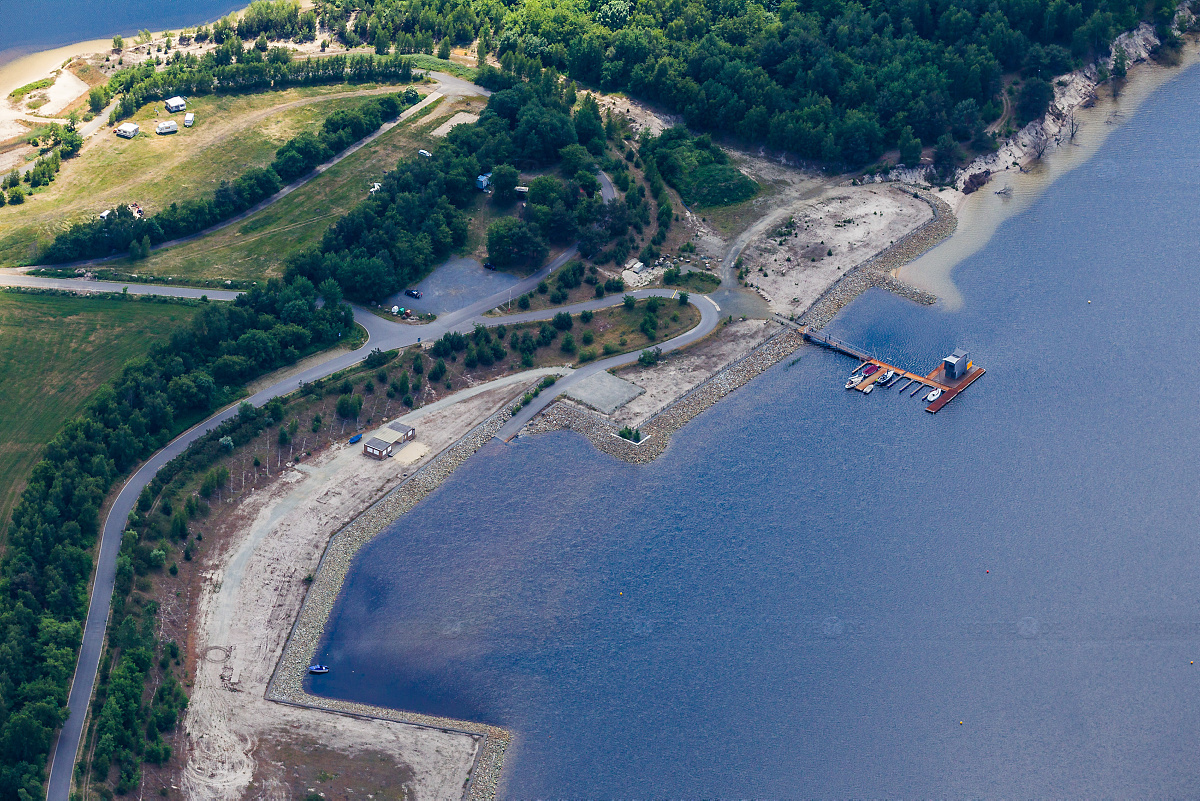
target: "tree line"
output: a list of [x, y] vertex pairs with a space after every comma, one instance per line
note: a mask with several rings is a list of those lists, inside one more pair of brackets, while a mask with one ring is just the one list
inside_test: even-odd
[[[0, 672], [0, 799], [43, 797], [46, 760], [55, 732], [65, 720], [67, 698], [87, 610], [89, 581], [104, 499], [118, 478], [189, 425], [233, 398], [246, 380], [331, 344], [350, 330], [353, 318], [334, 283], [320, 288], [326, 304], [318, 309], [318, 290], [304, 279], [285, 284], [275, 280], [226, 304], [210, 304], [143, 359], [132, 361], [92, 399], [81, 416], [71, 421], [47, 444], [12, 514], [5, 553], [0, 558], [0, 654], [5, 668]], [[134, 690], [149, 661], [145, 620], [118, 625], [110, 635], [129, 661], [106, 692], [117, 708], [108, 714], [102, 701], [99, 723], [103, 734], [112, 733], [109, 761], [131, 780], [136, 766], [146, 754], [147, 739], [119, 734], [131, 727], [143, 730], [156, 707], [179, 706], [177, 697], [148, 703]]]
[[413, 77], [411, 60], [398, 55], [382, 57], [367, 54], [330, 56], [292, 60], [288, 51], [280, 48], [276, 57], [264, 56], [256, 47], [244, 48], [240, 39], [232, 37], [218, 48], [201, 56], [191, 53], [185, 55], [177, 50], [164, 68], [160, 69], [151, 61], [118, 71], [109, 80], [106, 91], [110, 97], [120, 95], [120, 101], [110, 114], [110, 125], [128, 117], [144, 104], [178, 95], [185, 97], [225, 92], [281, 89], [293, 86], [338, 83], [408, 83]]
[[420, 95], [410, 87], [403, 94], [379, 96], [364, 101], [357, 108], [335, 111], [326, 118], [317, 134], [302, 133], [281, 145], [270, 167], [249, 169], [233, 181], [221, 181], [211, 197], [174, 202], [167, 208], [149, 217], [137, 217], [126, 205], [119, 206], [103, 219], [96, 217], [72, 224], [58, 234], [40, 258], [46, 263], [64, 263], [85, 259], [103, 257], [127, 251], [136, 258], [148, 255], [151, 246], [198, 232], [244, 211], [279, 191], [282, 185], [310, 172], [318, 165], [396, 117], [402, 108], [415, 102]]
[[733, 134], [813, 159], [857, 165], [878, 157], [885, 149], [907, 145], [908, 154], [945, 136], [990, 147], [983, 126], [1001, 116], [1002, 75], [1017, 72], [1023, 80], [1019, 123], [1043, 114], [1053, 93], [1049, 80], [1091, 59], [1108, 55], [1114, 36], [1146, 19], [1155, 23], [1165, 47], [1180, 41], [1171, 26], [1178, 0], [994, 0], [893, 0], [756, 3], [743, 0], [610, 0], [589, 4], [558, 2], [503, 4], [489, 0], [414, 2], [407, 0], [337, 0], [339, 14], [358, 9], [357, 30], [364, 41], [392, 41], [416, 31], [431, 31], [462, 43], [478, 35], [482, 50], [495, 52], [507, 70], [525, 73], [550, 66], [574, 79], [610, 91], [626, 91], [680, 113], [690, 128]]

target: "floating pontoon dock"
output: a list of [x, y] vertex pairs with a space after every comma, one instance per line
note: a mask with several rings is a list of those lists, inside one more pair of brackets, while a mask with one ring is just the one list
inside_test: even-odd
[[[901, 395], [914, 385], [909, 397], [915, 396], [922, 390], [942, 390], [941, 395], [927, 406], [925, 410], [930, 413], [936, 413], [987, 371], [983, 368], [968, 364], [965, 373], [956, 378], [947, 375], [946, 362], [941, 364], [926, 376], [919, 375], [882, 361], [845, 343], [819, 333], [803, 330], [803, 336], [807, 341], [853, 357], [862, 362], [854, 372], [858, 372], [871, 363], [881, 368], [852, 388], [861, 392], [873, 385], [889, 370], [894, 370], [897, 376], [890, 386], [902, 379], [909, 380], [898, 388]], [[964, 352], [963, 361], [967, 360]], [[882, 384], [877, 388], [885, 388]]]

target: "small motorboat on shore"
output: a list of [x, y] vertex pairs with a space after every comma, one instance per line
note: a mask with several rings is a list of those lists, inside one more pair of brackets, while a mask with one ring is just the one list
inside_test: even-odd
[[308, 667], [308, 672], [312, 674], [324, 674], [329, 672], [329, 667], [325, 665], [321, 664], [313, 664]]
[[942, 395], [943, 391], [941, 388], [936, 388], [930, 392], [925, 398], [926, 401], [931, 402], [938, 399]]

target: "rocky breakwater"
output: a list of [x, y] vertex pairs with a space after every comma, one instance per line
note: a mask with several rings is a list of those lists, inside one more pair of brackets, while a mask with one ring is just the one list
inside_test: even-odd
[[636, 442], [620, 437], [618, 426], [609, 418], [562, 399], [555, 402], [527, 425], [525, 433], [542, 433], [559, 430], [572, 430], [584, 436], [598, 449], [616, 458], [637, 464], [651, 462], [667, 449], [671, 436], [688, 422], [723, 398], [798, 349], [805, 342], [800, 332], [789, 328], [776, 335], [674, 401], [653, 416], [640, 428], [641, 440]]
[[871, 287], [879, 287], [924, 305], [932, 305], [937, 299], [935, 295], [908, 285], [892, 276], [891, 271], [917, 258], [952, 234], [957, 225], [957, 219], [949, 205], [936, 196], [914, 189], [893, 187], [893, 191], [909, 193], [928, 204], [933, 212], [932, 218], [879, 253], [856, 266], [822, 294], [800, 318], [800, 322], [814, 330], [818, 330], [828, 323], [844, 306]]
[[337, 598], [358, 550], [423, 499], [494, 436], [512, 414], [506, 407], [494, 414], [432, 460], [333, 536], [324, 553], [266, 693], [267, 700], [328, 711], [387, 720], [405, 724], [464, 734], [479, 740], [475, 763], [464, 797], [472, 801], [495, 798], [505, 755], [512, 734], [498, 727], [313, 696], [304, 689], [304, 680]]

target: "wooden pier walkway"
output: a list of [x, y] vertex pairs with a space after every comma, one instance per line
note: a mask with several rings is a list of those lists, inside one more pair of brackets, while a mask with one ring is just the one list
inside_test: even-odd
[[[852, 388], [862, 392], [873, 386], [891, 369], [897, 376], [888, 386], [895, 386], [900, 380], [909, 379], [898, 389], [901, 396], [911, 388], [910, 398], [925, 390], [941, 389], [941, 395], [926, 406], [926, 411], [935, 414], [939, 411], [978, 378], [986, 372], [983, 367], [973, 367], [960, 379], [950, 379], [945, 376], [943, 365], [939, 364], [937, 368], [927, 375], [923, 376], [884, 362], [840, 340], [804, 329], [802, 333], [807, 341], [858, 359], [861, 363], [854, 372], [858, 372], [871, 363], [881, 368]], [[875, 389], [883, 389], [885, 385], [880, 384]]]

